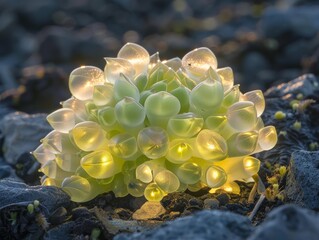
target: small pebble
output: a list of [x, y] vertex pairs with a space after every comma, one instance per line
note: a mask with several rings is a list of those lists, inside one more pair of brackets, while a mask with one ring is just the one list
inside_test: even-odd
[[166, 211], [162, 205], [158, 202], [144, 202], [146, 203], [142, 205], [142, 207], [133, 213], [132, 218], [136, 220], [145, 220], [157, 218], [165, 213]]
[[213, 199], [209, 198], [210, 199], [205, 199], [204, 202], [204, 209], [218, 209], [219, 205], [220, 204], [218, 200], [214, 198]]
[[229, 202], [230, 198], [228, 194], [226, 193], [222, 193], [220, 194], [216, 197], [216, 198], [222, 206], [227, 204]]
[[189, 203], [190, 206], [195, 206], [202, 207], [203, 206], [203, 202], [199, 199], [195, 198], [191, 198], [188, 203]]

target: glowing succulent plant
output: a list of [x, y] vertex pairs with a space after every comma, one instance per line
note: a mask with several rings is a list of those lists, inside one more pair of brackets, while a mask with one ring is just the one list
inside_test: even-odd
[[41, 164], [41, 170], [45, 175], [42, 180], [42, 185], [52, 185], [60, 187], [70, 195], [73, 201], [82, 202], [90, 200], [103, 192], [113, 191], [118, 198], [130, 194], [137, 197], [144, 195], [149, 201], [160, 201], [166, 194], [184, 190], [196, 191], [206, 186], [214, 190], [221, 188], [227, 191], [239, 192], [239, 188], [235, 181], [250, 181], [252, 176], [258, 172], [261, 161], [249, 155], [273, 148], [277, 141], [276, 129], [272, 126], [264, 126], [261, 116], [266, 106], [262, 92], [257, 90], [242, 94], [238, 85], [233, 85], [233, 73], [231, 67], [217, 68], [217, 58], [208, 48], [198, 48], [186, 54], [182, 60], [178, 58], [160, 61], [158, 53], [151, 56], [144, 48], [136, 44], [128, 43], [119, 51], [117, 58], [105, 58], [106, 64], [104, 71], [92, 66], [84, 66], [76, 69], [70, 74], [69, 87], [73, 96], [62, 103], [62, 108], [48, 115], [47, 119], [54, 130], [43, 139], [41, 145], [32, 153]]

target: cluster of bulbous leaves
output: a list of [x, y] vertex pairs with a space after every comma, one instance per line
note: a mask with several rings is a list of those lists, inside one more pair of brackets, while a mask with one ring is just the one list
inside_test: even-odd
[[258, 90], [241, 94], [238, 85], [234, 85], [232, 68], [217, 68], [217, 58], [208, 48], [198, 48], [186, 54], [182, 60], [178, 58], [162, 61], [157, 53], [151, 56], [144, 48], [136, 44], [128, 43], [120, 49], [117, 58], [105, 58], [106, 64], [104, 71], [94, 66], [84, 66], [76, 69], [70, 74], [69, 87], [72, 97], [62, 103], [62, 108], [48, 115], [47, 119], [54, 130], [43, 139], [41, 145], [32, 153], [41, 164], [41, 171], [45, 174], [42, 180], [42, 185], [52, 185], [60, 187], [71, 196], [72, 200], [76, 202], [89, 201], [101, 193], [113, 191], [118, 198], [130, 194], [137, 197], [144, 196], [151, 201], [159, 201], [169, 193], [188, 190], [196, 191], [208, 186], [212, 191], [221, 188], [227, 191], [238, 193], [240, 188], [235, 181], [251, 181], [253, 176], [259, 171], [260, 161], [249, 155], [273, 148], [277, 141], [276, 129], [272, 126], [264, 126], [261, 116], [266, 106], [262, 92]]

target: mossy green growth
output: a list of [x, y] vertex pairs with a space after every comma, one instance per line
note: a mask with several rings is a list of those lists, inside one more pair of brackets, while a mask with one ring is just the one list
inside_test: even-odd
[[158, 54], [151, 55], [142, 47], [133, 43], [129, 43], [122, 47], [116, 58], [105, 58], [106, 64], [104, 71], [96, 67], [84, 66], [76, 69], [70, 74], [69, 86], [72, 96], [62, 103], [62, 108], [48, 115], [47, 119], [54, 130], [43, 139], [41, 144], [33, 153], [41, 165], [41, 170], [45, 175], [41, 184], [61, 187], [76, 202], [89, 201], [101, 193], [113, 191], [118, 198], [130, 194], [137, 197], [144, 196], [151, 201], [159, 201], [169, 193], [188, 190], [197, 191], [204, 187], [210, 187], [212, 192], [221, 188], [230, 192], [239, 193], [239, 188], [235, 181], [250, 181], [260, 168], [260, 161], [250, 155], [273, 148], [277, 141], [276, 129], [272, 126], [264, 126], [261, 116], [265, 108], [263, 93], [258, 89], [244, 94], [240, 92], [239, 85], [234, 85], [234, 76], [231, 67], [219, 68], [215, 55], [207, 48], [198, 48], [188, 53], [181, 59], [177, 58], [161, 61]]

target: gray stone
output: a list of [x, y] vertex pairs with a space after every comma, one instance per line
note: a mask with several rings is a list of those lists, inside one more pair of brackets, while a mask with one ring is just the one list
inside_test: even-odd
[[0, 129], [2, 132], [4, 140], [3, 145], [3, 149], [5, 161], [11, 164], [16, 164], [19, 157], [24, 153], [29, 152], [35, 150], [40, 143], [39, 141], [49, 132], [52, 130], [52, 129], [46, 121], [46, 114], [37, 114], [31, 115], [19, 112], [14, 112], [16, 113], [9, 114], [4, 117], [0, 124]]
[[49, 230], [44, 236], [43, 239], [48, 240], [61, 240], [59, 239], [68, 240], [74, 239], [72, 235], [71, 235], [74, 225], [75, 227], [75, 222], [73, 221], [69, 221], [71, 222], [67, 222]]
[[37, 199], [40, 203], [40, 204], [47, 208], [48, 212], [52, 212], [59, 207], [63, 206], [66, 207], [70, 204], [70, 199], [68, 195], [60, 189], [56, 187], [50, 186], [29, 186], [23, 183], [18, 182], [9, 180], [0, 180], [0, 191], [1, 195], [0, 200], [0, 206], [4, 207], [11, 204], [17, 204], [23, 202], [32, 202]]
[[285, 189], [287, 197], [290, 201], [302, 206], [312, 209], [319, 210], [319, 151], [312, 152], [306, 151], [297, 151], [292, 154], [290, 165], [288, 171], [286, 188]]
[[240, 215], [229, 212], [215, 210], [213, 211], [206, 211], [201, 211], [191, 216], [180, 218], [162, 225], [155, 229], [149, 231], [128, 235], [122, 234], [115, 237], [116, 240], [125, 240], [150, 239], [155, 240], [172, 239], [195, 240], [213, 239], [232, 240], [247, 239], [252, 232], [253, 228], [248, 218]]
[[144, 220], [157, 218], [161, 215], [165, 213], [166, 211], [160, 202], [145, 202], [141, 207], [140, 209], [136, 210], [133, 214], [133, 219], [138, 220]]
[[302, 239], [309, 240], [317, 240], [319, 235], [319, 215], [316, 213], [307, 209], [304, 209], [294, 205], [285, 205], [275, 209], [268, 215], [266, 219], [254, 232], [249, 238], [249, 240], [286, 240], [298, 240]]
[[0, 179], [13, 179], [17, 181], [21, 181], [21, 180], [16, 174], [14, 169], [0, 157]]
[[304, 97], [309, 96], [314, 94], [317, 89], [319, 89], [319, 82], [317, 78], [312, 74], [306, 74], [286, 83], [280, 84], [270, 88], [266, 91], [264, 95], [268, 98], [282, 97], [286, 95], [291, 94], [295, 95], [301, 93]]

